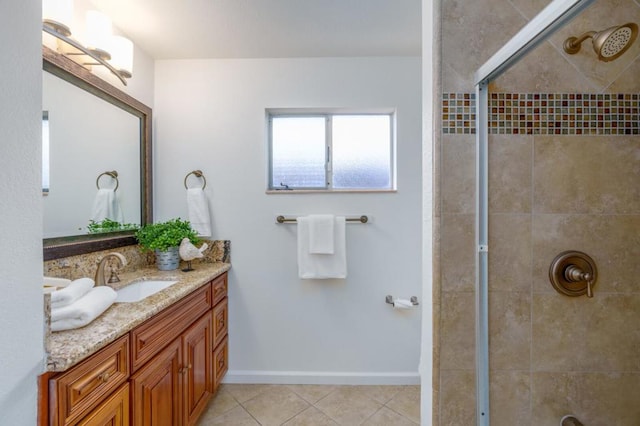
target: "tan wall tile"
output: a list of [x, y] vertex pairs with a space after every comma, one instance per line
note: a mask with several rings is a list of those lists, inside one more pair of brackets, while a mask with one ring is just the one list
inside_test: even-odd
[[441, 375], [441, 400], [439, 412], [441, 426], [453, 426], [472, 425], [476, 424], [475, 372], [472, 370], [444, 370]]
[[489, 322], [489, 354], [490, 368], [498, 370], [529, 370], [531, 365], [530, 359], [531, 329], [531, 293], [501, 292], [489, 292], [489, 307], [490, 311]]
[[[440, 365], [441, 370], [452, 369], [470, 369], [474, 368], [475, 362], [475, 298], [474, 293], [463, 292], [465, 293], [443, 293], [442, 302], [442, 310], [440, 326], [441, 330]], [[440, 391], [444, 392], [444, 388]]]
[[472, 135], [446, 135], [443, 136], [442, 151], [442, 167], [443, 173], [440, 180], [442, 193], [442, 210], [443, 214], [450, 213], [473, 213], [475, 210], [475, 137]]
[[475, 284], [475, 253], [474, 249], [475, 233], [475, 219], [474, 215], [468, 214], [462, 215], [445, 215], [442, 219], [442, 228], [441, 255], [440, 264], [442, 275], [442, 292], [457, 291], [473, 291]]
[[602, 86], [595, 83], [576, 70], [573, 64], [554, 46], [547, 41], [534, 49], [520, 61], [489, 85], [492, 92], [540, 93], [566, 93], [575, 92], [582, 93], [602, 90]]
[[640, 294], [615, 295], [611, 294], [597, 294], [592, 298], [573, 298], [556, 294], [533, 294], [532, 363], [534, 371], [640, 371], [640, 358], [637, 353], [640, 346]]
[[489, 245], [490, 249], [489, 260], [489, 291], [530, 291], [532, 283], [531, 273], [532, 267], [532, 216], [527, 214], [491, 214], [489, 218]]
[[474, 1], [456, 0], [442, 0], [442, 50], [443, 62], [452, 67], [469, 88], [474, 86], [473, 77], [476, 70], [493, 55], [496, 51], [525, 25], [526, 21], [523, 16], [515, 10], [507, 0], [478, 0]]
[[533, 137], [524, 135], [489, 135], [489, 185], [491, 189], [489, 195], [490, 213], [531, 213], [532, 190], [533, 144]]
[[638, 395], [640, 395], [640, 374], [623, 372], [612, 373], [602, 372], [590, 372], [584, 373], [567, 372], [563, 373], [534, 373], [532, 377], [532, 425], [558, 425], [560, 420], [564, 415], [573, 414], [586, 425], [619, 426], [637, 426], [640, 418], [640, 404], [638, 404]]
[[640, 174], [640, 138], [636, 136], [596, 137], [561, 136], [563, 137], [540, 136], [535, 138], [534, 185], [534, 213], [640, 213], [640, 186], [637, 179]]
[[556, 292], [548, 279], [548, 271], [552, 261], [560, 253], [566, 250], [578, 250], [586, 253], [594, 259], [599, 274], [594, 289], [595, 298], [601, 292], [640, 292], [640, 231], [640, 215], [533, 215], [533, 289], [537, 292]]
[[491, 389], [490, 400], [490, 421], [492, 426], [498, 426], [529, 425], [531, 417], [531, 394], [530, 373], [527, 371], [493, 371], [490, 375], [490, 385]]

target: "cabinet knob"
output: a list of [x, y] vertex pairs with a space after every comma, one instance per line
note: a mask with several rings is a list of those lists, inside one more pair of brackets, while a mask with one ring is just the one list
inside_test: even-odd
[[109, 372], [105, 372], [98, 376], [98, 378], [102, 383], [106, 383], [109, 380], [110, 376]]

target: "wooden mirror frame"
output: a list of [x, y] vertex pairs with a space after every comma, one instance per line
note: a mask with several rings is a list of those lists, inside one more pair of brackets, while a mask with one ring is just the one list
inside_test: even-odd
[[[141, 225], [152, 222], [152, 137], [151, 133], [152, 113], [151, 108], [93, 74], [88, 70], [65, 56], [43, 45], [43, 70], [55, 75], [72, 84], [122, 109], [131, 113], [140, 119], [140, 177], [141, 181], [140, 198], [141, 215], [140, 220]], [[91, 234], [43, 239], [43, 256], [45, 261], [81, 254], [136, 244], [135, 238], [132, 230], [105, 234]]]

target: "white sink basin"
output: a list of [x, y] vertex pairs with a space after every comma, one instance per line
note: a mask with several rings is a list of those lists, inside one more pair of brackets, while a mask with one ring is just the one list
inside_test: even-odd
[[147, 280], [143, 281], [139, 281], [131, 284], [116, 291], [117, 293], [116, 303], [128, 303], [137, 302], [146, 298], [178, 282], [179, 281], [155, 280]]

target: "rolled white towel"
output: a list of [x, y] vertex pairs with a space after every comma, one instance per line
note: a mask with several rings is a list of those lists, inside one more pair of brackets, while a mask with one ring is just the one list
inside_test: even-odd
[[92, 289], [85, 295], [70, 305], [64, 307], [51, 310], [51, 331], [58, 331], [85, 326], [100, 315], [115, 302], [117, 294], [113, 289], [107, 286], [100, 286]]
[[89, 292], [95, 286], [94, 280], [90, 278], [82, 278], [73, 281], [63, 289], [55, 291], [51, 293], [51, 308], [61, 308], [70, 305], [77, 300]]

